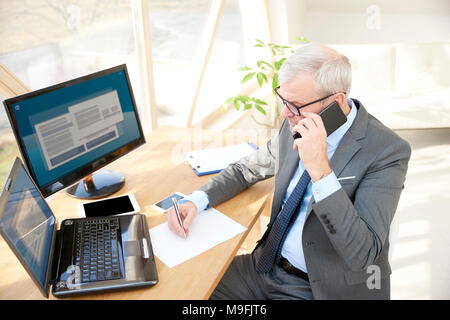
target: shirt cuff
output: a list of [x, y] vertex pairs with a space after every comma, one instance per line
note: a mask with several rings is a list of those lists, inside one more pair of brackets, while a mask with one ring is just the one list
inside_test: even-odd
[[330, 174], [318, 181], [312, 183], [312, 192], [316, 203], [326, 198], [341, 188], [341, 186], [333, 170]]
[[190, 195], [185, 197], [178, 202], [181, 204], [190, 201], [194, 203], [196, 205], [198, 212], [200, 212], [208, 208], [209, 206], [209, 200], [207, 195], [204, 191], [198, 190], [194, 191]]

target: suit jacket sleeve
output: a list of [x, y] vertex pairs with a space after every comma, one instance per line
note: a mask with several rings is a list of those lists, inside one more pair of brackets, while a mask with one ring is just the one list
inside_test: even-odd
[[[237, 162], [230, 165], [207, 183], [198, 189], [206, 193], [209, 199], [209, 206], [213, 207], [218, 204], [231, 198], [257, 182], [274, 176], [278, 169], [279, 135], [277, 134], [263, 146], [247, 157]], [[284, 122], [282, 128], [285, 124]]]
[[[386, 148], [370, 166], [361, 181], [352, 200], [342, 188], [332, 194], [328, 197], [313, 205], [313, 210], [323, 225], [332, 244], [350, 269], [356, 271], [363, 270], [375, 262], [382, 249], [389, 232], [390, 224], [396, 210], [404, 183], [411, 151], [409, 144], [399, 138], [395, 143]], [[334, 232], [329, 232], [332, 225]]]

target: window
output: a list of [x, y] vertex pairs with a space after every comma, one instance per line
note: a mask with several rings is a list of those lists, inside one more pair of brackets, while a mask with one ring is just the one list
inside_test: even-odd
[[86, 1], [80, 0], [66, 1], [44, 0], [20, 0], [12, 1], [0, 0], [0, 36], [2, 40], [0, 46], [0, 62], [6, 66], [9, 70], [32, 90], [41, 88], [124, 63], [127, 64], [135, 97], [139, 108], [143, 107], [141, 78], [134, 33], [134, 27], [130, 0], [105, 1], [101, 0]]
[[[117, 65], [126, 63], [128, 68], [137, 105], [142, 108], [141, 85], [134, 33], [130, 0], [104, 1], [100, 0], [90, 1], [19, 0], [13, 1], [0, 0], [0, 62], [4, 65], [31, 90], [38, 89]], [[8, 174], [15, 156], [19, 155], [18, 148], [3, 107], [0, 107], [0, 185], [2, 185]]]
[[168, 1], [148, 0], [151, 30], [151, 39], [153, 60], [154, 82], [155, 92], [158, 111], [158, 125], [173, 125], [184, 126], [188, 117], [197, 81], [198, 67], [204, 35], [211, 7], [212, 0], [200, 0], [186, 1], [174, 0]]
[[255, 67], [257, 60], [262, 59], [270, 62], [270, 58], [266, 49], [258, 48], [254, 48], [255, 39], [259, 39], [265, 42], [268, 41], [269, 36], [261, 1], [226, 0], [214, 40], [211, 54], [199, 95], [193, 119], [193, 124], [197, 123], [207, 115], [221, 106], [227, 98], [234, 95], [243, 90], [243, 87], [240, 82], [245, 73], [237, 71], [238, 68], [244, 65]]
[[[158, 124], [183, 126], [195, 124], [219, 108], [228, 97], [242, 90], [240, 80], [243, 75], [237, 71], [238, 67], [251, 61], [254, 53], [253, 42], [257, 38], [267, 41], [268, 37], [267, 21], [263, 12], [263, 2], [258, 0], [225, 0], [222, 7], [218, 8], [222, 1], [218, 0], [172, 1], [163, 1], [149, 0], [155, 89], [158, 108]], [[192, 123], [186, 123], [193, 110]]]

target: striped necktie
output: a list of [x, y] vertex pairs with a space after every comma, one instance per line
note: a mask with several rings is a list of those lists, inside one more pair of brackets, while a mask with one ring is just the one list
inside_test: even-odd
[[257, 272], [269, 272], [274, 264], [280, 261], [282, 245], [288, 232], [287, 231], [294, 221], [308, 185], [311, 179], [309, 173], [305, 170], [296, 186], [286, 202], [284, 206], [275, 219], [269, 232], [266, 244], [263, 249], [262, 255], [257, 263]]

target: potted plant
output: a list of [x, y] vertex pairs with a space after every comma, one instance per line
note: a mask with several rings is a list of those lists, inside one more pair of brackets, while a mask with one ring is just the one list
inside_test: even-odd
[[[261, 88], [265, 85], [271, 85], [271, 94], [269, 98], [265, 99], [261, 99], [254, 96], [244, 95], [238, 95], [230, 97], [224, 102], [224, 110], [228, 110], [228, 106], [234, 106], [235, 109], [245, 111], [249, 110], [251, 118], [258, 124], [266, 127], [269, 129], [278, 128], [280, 124], [279, 119], [280, 112], [275, 94], [273, 90], [279, 85], [278, 77], [278, 73], [282, 65], [288, 56], [293, 53], [294, 49], [290, 46], [279, 45], [274, 43], [265, 43], [257, 38], [254, 46], [269, 50], [271, 57], [271, 61], [262, 60], [262, 59], [256, 61], [255, 66], [242, 66], [237, 70], [246, 73], [241, 81], [242, 86], [250, 81], [256, 81], [257, 85]], [[251, 111], [255, 110], [264, 116], [265, 121], [259, 121]], [[297, 37], [296, 40], [305, 43], [310, 42], [305, 37]]]

